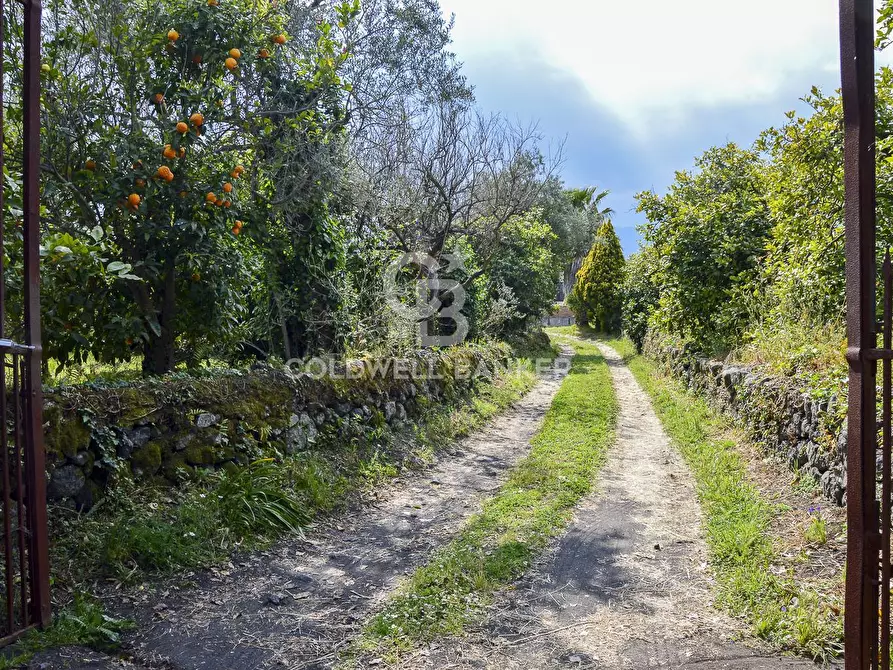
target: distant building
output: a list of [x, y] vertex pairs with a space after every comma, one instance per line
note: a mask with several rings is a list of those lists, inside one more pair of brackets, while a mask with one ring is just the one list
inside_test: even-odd
[[557, 310], [553, 313], [543, 318], [542, 323], [545, 326], [566, 326], [575, 325], [575, 316], [568, 306], [564, 304], [560, 304]]

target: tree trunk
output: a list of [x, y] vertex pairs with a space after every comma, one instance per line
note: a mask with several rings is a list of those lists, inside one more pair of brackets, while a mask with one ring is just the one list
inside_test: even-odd
[[152, 333], [149, 341], [145, 348], [142, 370], [144, 376], [161, 375], [173, 370], [175, 362], [174, 352], [175, 336], [174, 328], [176, 275], [174, 262], [169, 260], [167, 264], [161, 299], [162, 306], [158, 319], [160, 333], [157, 337]]

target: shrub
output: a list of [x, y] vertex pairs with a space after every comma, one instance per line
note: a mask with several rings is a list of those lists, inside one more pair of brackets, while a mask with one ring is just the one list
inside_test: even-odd
[[659, 291], [654, 279], [659, 260], [653, 250], [646, 247], [631, 256], [627, 262], [623, 289], [622, 322], [622, 331], [635, 343], [637, 350], [641, 352], [647, 332], [649, 321], [657, 306], [659, 295]]
[[598, 229], [595, 240], [578, 273], [575, 285], [568, 299], [568, 304], [574, 312], [580, 325], [590, 325], [598, 331], [613, 332], [619, 329], [621, 312], [625, 260], [619, 240], [610, 221], [606, 221]]
[[756, 278], [758, 263], [765, 253], [771, 222], [763, 181], [764, 164], [756, 153], [731, 144], [708, 150], [696, 162], [697, 172], [677, 172], [676, 180], [664, 197], [648, 192], [639, 194], [639, 211], [644, 213], [649, 221], [641, 228], [646, 242], [662, 260], [653, 279], [660, 288], [660, 298], [654, 318], [660, 329], [690, 340], [708, 353], [729, 349], [735, 344], [746, 326], [749, 315], [744, 302], [734, 299], [740, 286], [751, 286]]

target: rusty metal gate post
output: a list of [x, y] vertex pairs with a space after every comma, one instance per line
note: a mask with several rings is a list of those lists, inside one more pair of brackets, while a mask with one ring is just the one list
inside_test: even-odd
[[[0, 548], [0, 600], [4, 616], [0, 617], [0, 646], [14, 640], [28, 629], [49, 624], [51, 618], [49, 578], [45, 459], [42, 416], [43, 402], [41, 383], [42, 360], [39, 277], [40, 211], [40, 134], [41, 0], [13, 0], [21, 10], [23, 43], [22, 66], [22, 193], [23, 197], [21, 322], [11, 323], [11, 328], [21, 341], [12, 341], [7, 334], [6, 276], [10, 259], [5, 250], [3, 233], [6, 225], [6, 212], [0, 187], [0, 352], [0, 508], [2, 512], [2, 544]], [[3, 167], [5, 123], [4, 84], [16, 80], [5, 73], [0, 58], [0, 171]], [[0, 53], [4, 48], [7, 13], [5, 0], [0, 0]]]
[[24, 160], [23, 164], [24, 238], [24, 297], [25, 344], [30, 350], [26, 357], [24, 410], [27, 424], [25, 435], [25, 472], [27, 487], [28, 528], [30, 532], [29, 562], [31, 585], [32, 621], [44, 627], [50, 620], [48, 541], [46, 501], [45, 458], [43, 438], [41, 365], [42, 360], [40, 298], [39, 281], [39, 248], [40, 242], [39, 217], [41, 29], [41, 0], [24, 0], [24, 52], [23, 59], [24, 81]]
[[879, 565], [881, 542], [876, 494], [877, 408], [876, 394], [877, 346], [876, 283], [875, 159], [874, 0], [840, 0], [841, 71], [844, 112], [846, 291], [849, 377], [847, 515], [848, 522], [845, 618], [845, 662], [848, 670], [876, 668], [879, 654], [878, 623]]

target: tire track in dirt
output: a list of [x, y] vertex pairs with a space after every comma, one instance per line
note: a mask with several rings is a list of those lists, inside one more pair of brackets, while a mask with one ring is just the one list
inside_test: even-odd
[[183, 670], [248, 670], [266, 668], [326, 668], [334, 666], [339, 651], [357, 636], [369, 613], [391, 592], [401, 578], [425, 562], [431, 552], [451, 539], [467, 517], [480, 509], [484, 499], [503, 483], [509, 469], [529, 452], [530, 444], [569, 367], [568, 349], [515, 406], [458, 444], [436, 465], [423, 471], [404, 474], [375, 505], [316, 528], [306, 541], [290, 541], [265, 552], [237, 558], [237, 564], [168, 581], [123, 608], [111, 600], [108, 607], [137, 621], [137, 631], [125, 640], [125, 650], [141, 667]]
[[700, 510], [690, 472], [664, 432], [648, 398], [618, 354], [609, 347], [599, 344], [610, 367], [619, 407], [615, 444], [595, 491], [581, 504], [566, 535], [529, 575], [498, 597], [485, 624], [466, 639], [437, 642], [407, 660], [404, 668], [490, 668], [528, 670], [546, 668], [697, 668], [703, 670], [770, 670], [816, 667], [809, 662], [772, 656], [768, 651], [730, 642], [743, 634], [740, 624], [715, 609]]

